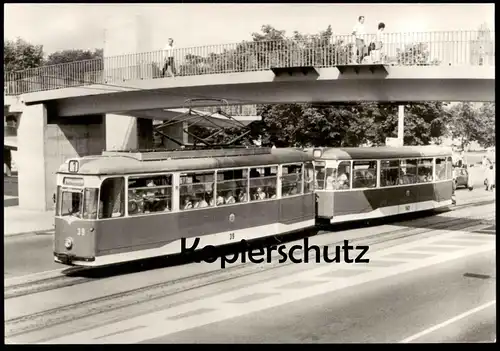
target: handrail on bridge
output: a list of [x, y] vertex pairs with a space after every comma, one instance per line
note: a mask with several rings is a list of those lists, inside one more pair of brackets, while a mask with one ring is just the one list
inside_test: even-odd
[[[312, 37], [303, 40], [287, 39], [272, 41], [258, 41], [173, 49], [175, 76], [188, 76], [269, 70], [272, 67], [311, 66], [319, 68], [334, 67], [351, 63], [356, 56], [355, 39], [353, 35], [337, 35], [330, 38]], [[160, 78], [163, 65], [163, 50], [139, 53], [39, 67], [17, 72], [4, 72], [5, 95], [17, 95], [34, 92], [98, 84], [122, 84], [126, 81]], [[433, 65], [472, 66], [486, 65], [494, 66], [495, 56], [494, 31], [447, 31], [442, 32], [408, 33], [388, 33], [383, 35], [383, 45], [381, 51], [381, 61], [385, 64], [400, 66]], [[374, 41], [374, 35], [365, 35], [365, 42], [367, 46]]]

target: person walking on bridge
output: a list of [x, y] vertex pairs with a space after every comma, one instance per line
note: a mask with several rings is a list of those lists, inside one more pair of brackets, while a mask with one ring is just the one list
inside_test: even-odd
[[365, 17], [363, 16], [359, 16], [358, 21], [355, 26], [352, 33], [355, 37], [355, 45], [353, 55], [353, 63], [361, 63], [365, 55], [366, 46], [365, 43], [365, 29], [364, 25]]
[[168, 71], [171, 76], [175, 78], [175, 72], [174, 51], [174, 41], [171, 37], [170, 39], [169, 37], [167, 46], [164, 48], [163, 53], [164, 63], [162, 71], [162, 77], [165, 77], [165, 73]]

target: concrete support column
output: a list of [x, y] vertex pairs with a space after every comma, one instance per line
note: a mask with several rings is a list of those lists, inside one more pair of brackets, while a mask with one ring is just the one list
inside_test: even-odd
[[[187, 126], [187, 122], [183, 122], [181, 123], [177, 123], [167, 127], [162, 130], [166, 135], [173, 138], [178, 141], [183, 143], [185, 145], [189, 143], [189, 135], [183, 131]], [[168, 139], [164, 138], [164, 147], [168, 149], [176, 149], [180, 147], [179, 145], [172, 141]]]
[[146, 149], [152, 148], [153, 144], [153, 121], [150, 119], [139, 118], [121, 115], [107, 114], [106, 117], [106, 149], [109, 150]]
[[69, 158], [100, 154], [105, 149], [105, 138], [103, 115], [84, 116], [69, 118], [58, 118], [58, 116], [49, 116], [44, 103], [25, 107], [23, 112], [19, 119], [19, 124], [17, 136], [18, 140], [18, 153], [17, 158], [19, 197], [19, 206], [24, 209], [39, 210], [43, 211], [54, 209], [53, 195], [56, 191], [56, 173], [61, 165]]
[[41, 210], [47, 210], [47, 205], [46, 200], [47, 196], [46, 181], [45, 150], [45, 140], [47, 121], [47, 111], [43, 103], [38, 105], [26, 106], [19, 119], [18, 136], [18, 153], [17, 157], [19, 197], [19, 206], [24, 209]]
[[398, 138], [402, 146], [404, 143], [404, 105], [399, 105], [398, 108]]

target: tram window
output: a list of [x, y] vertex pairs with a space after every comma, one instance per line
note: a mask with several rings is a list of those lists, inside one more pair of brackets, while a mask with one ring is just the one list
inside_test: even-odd
[[447, 160], [446, 175], [446, 179], [450, 180], [453, 179], [453, 164], [452, 157], [448, 157]]
[[312, 193], [314, 190], [314, 168], [312, 162], [306, 162], [304, 166], [304, 192], [305, 194]]
[[393, 186], [398, 185], [399, 173], [399, 160], [381, 160], [381, 172], [380, 181], [381, 187]]
[[277, 166], [270, 167], [252, 168], [251, 167], [249, 175], [250, 178], [249, 183], [249, 189], [250, 201], [258, 201], [266, 199], [272, 199], [276, 198], [277, 174]]
[[172, 207], [172, 175], [166, 175], [142, 176], [131, 176], [128, 180], [128, 214], [131, 215], [145, 214], [149, 213], [171, 211]]
[[440, 181], [442, 180], [446, 180], [446, 159], [444, 158], [436, 158], [436, 165], [435, 170], [436, 176], [436, 180]]
[[59, 198], [61, 199], [60, 208], [59, 212], [61, 216], [73, 216], [81, 219], [82, 204], [83, 200], [82, 192], [78, 191], [72, 191], [62, 190], [59, 188], [60, 194]]
[[353, 161], [353, 188], [371, 188], [376, 187], [377, 181], [377, 161]]
[[185, 210], [209, 207], [214, 207], [214, 200], [213, 191], [214, 187], [215, 171], [211, 171], [209, 172], [196, 172], [181, 174], [180, 181], [179, 195], [180, 197], [180, 209]]
[[341, 161], [336, 168], [327, 168], [326, 171], [325, 190], [346, 190], [350, 189], [350, 184], [351, 162], [349, 161]]
[[409, 159], [405, 160], [401, 160], [400, 163], [400, 168], [398, 184], [400, 185], [415, 184], [417, 183], [417, 160], [415, 159]]
[[286, 197], [301, 194], [302, 192], [303, 165], [300, 163], [295, 164], [285, 165], [282, 166], [282, 180], [281, 184], [282, 192], [282, 197]]
[[321, 190], [325, 189], [325, 183], [326, 175], [325, 168], [324, 164], [321, 165], [315, 164], [314, 169], [315, 167], [315, 185], [316, 189]]
[[86, 188], [84, 192], [83, 218], [86, 219], [97, 219], [98, 195], [99, 189], [90, 188]]
[[419, 159], [417, 165], [418, 182], [420, 183], [431, 182], [433, 181], [433, 177], [432, 172], [433, 168], [432, 163], [432, 159]]
[[231, 170], [217, 171], [217, 206], [248, 202], [248, 169], [233, 169]]
[[125, 198], [125, 183], [123, 177], [118, 177], [114, 178], [108, 178], [104, 180], [101, 186], [100, 195], [99, 218], [102, 219], [118, 217], [124, 216]]

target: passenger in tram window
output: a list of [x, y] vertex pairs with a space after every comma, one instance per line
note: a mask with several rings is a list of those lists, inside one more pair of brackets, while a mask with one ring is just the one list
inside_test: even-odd
[[226, 193], [225, 204], [232, 204], [236, 203], [236, 201], [233, 195], [233, 192], [230, 190]]
[[325, 174], [324, 169], [320, 169], [322, 170], [317, 171], [316, 176], [316, 181], [318, 189], [324, 189], [325, 187]]
[[255, 194], [255, 200], [264, 200], [266, 198], [266, 194], [260, 186], [258, 189], [257, 187], [257, 190]]
[[219, 206], [224, 204], [224, 197], [219, 194], [218, 193], [216, 201], [216, 205]]
[[192, 197], [194, 198], [193, 203], [193, 208], [198, 208], [200, 203], [200, 199], [199, 194], [196, 194]]
[[333, 169], [329, 169], [327, 170], [326, 181], [326, 190], [334, 190], [335, 188], [335, 184], [334, 171]]
[[191, 200], [190, 196], [186, 196], [185, 201], [184, 199], [183, 210], [185, 210], [193, 208], [193, 204]]
[[348, 174], [344, 173], [338, 175], [337, 179], [338, 189], [345, 189], [346, 187], [349, 188], [349, 179]]
[[207, 194], [208, 202], [209, 206], [213, 207], [215, 204], [215, 200], [213, 194], [213, 192], [207, 192]]
[[238, 202], [243, 203], [248, 201], [248, 197], [247, 195], [246, 188], [244, 189], [240, 189], [238, 195]]
[[209, 194], [203, 194], [200, 196], [202, 196], [200, 201], [199, 204], [199, 208], [204, 208], [209, 206], [207, 200], [209, 200], [208, 195]]

